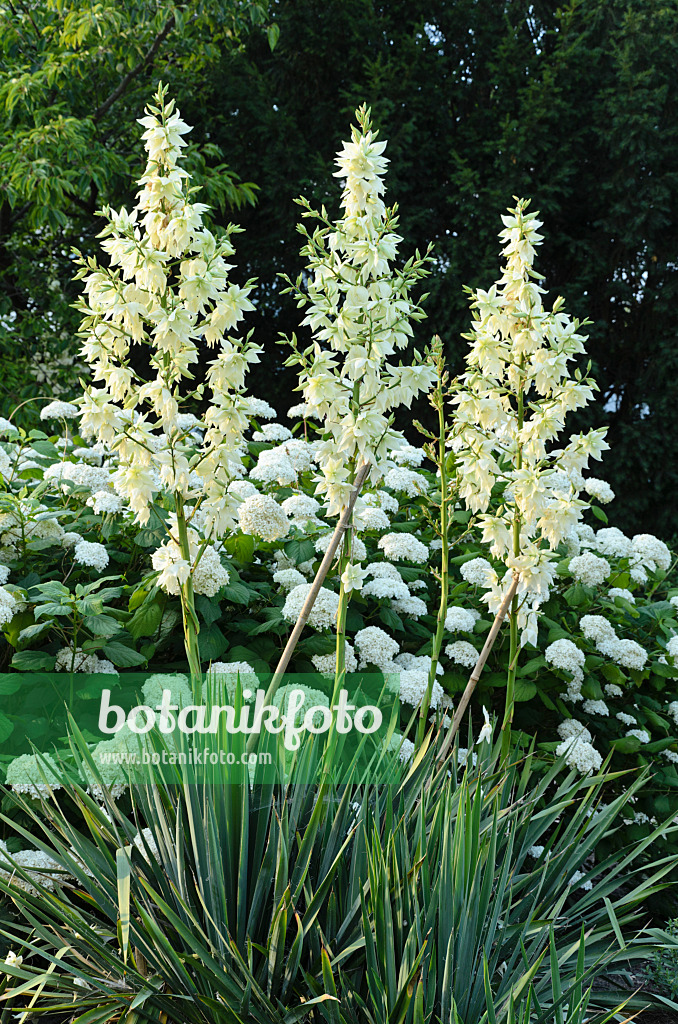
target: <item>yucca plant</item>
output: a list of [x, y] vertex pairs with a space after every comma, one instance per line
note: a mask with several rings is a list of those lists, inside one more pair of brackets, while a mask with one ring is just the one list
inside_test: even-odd
[[[24, 957], [23, 964], [5, 968], [11, 982], [1, 998], [23, 1009], [36, 995], [39, 1010], [72, 1013], [76, 1003], [81, 1024], [135, 1017], [172, 1022], [326, 1021], [330, 1024], [492, 1024], [507, 1021], [540, 1023], [595, 1005], [589, 991], [592, 980], [612, 963], [648, 956], [649, 940], [640, 927], [642, 901], [659, 888], [674, 859], [639, 865], [652, 839], [573, 878], [644, 782], [639, 776], [609, 807], [599, 803], [610, 774], [558, 777], [563, 765], [537, 775], [529, 755], [505, 767], [486, 741], [478, 750], [478, 764], [460, 772], [455, 756], [437, 766], [435, 746], [421, 752], [391, 785], [250, 784], [245, 768], [229, 785], [182, 783], [181, 768], [171, 785], [135, 785], [126, 809], [106, 796], [100, 804], [79, 787], [44, 795], [39, 804], [17, 797], [32, 820], [32, 831], [16, 830], [54, 859], [55, 880], [15, 867], [27, 890], [0, 880], [25, 922], [2, 933]], [[74, 760], [89, 758], [88, 746], [76, 730], [72, 740]]]

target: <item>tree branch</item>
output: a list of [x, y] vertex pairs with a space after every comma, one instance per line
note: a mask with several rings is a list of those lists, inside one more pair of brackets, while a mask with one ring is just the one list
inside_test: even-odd
[[141, 61], [125, 76], [116, 88], [97, 108], [93, 115], [94, 123], [98, 122], [108, 111], [111, 107], [125, 92], [131, 81], [138, 77], [154, 59], [160, 47], [174, 27], [176, 17], [172, 14], [164, 27], [156, 37]]

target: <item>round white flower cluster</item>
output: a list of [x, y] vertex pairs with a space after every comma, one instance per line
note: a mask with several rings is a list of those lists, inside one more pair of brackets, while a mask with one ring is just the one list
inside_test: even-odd
[[395, 578], [383, 576], [379, 576], [366, 583], [362, 588], [362, 592], [364, 596], [372, 596], [378, 599], [394, 598], [395, 599], [407, 599], [410, 595], [409, 589], [399, 576]]
[[631, 729], [626, 732], [626, 737], [634, 737], [638, 739], [641, 744], [648, 744], [651, 740], [651, 734], [647, 730], [641, 729]]
[[462, 640], [449, 644], [445, 648], [445, 655], [455, 663], [467, 668], [473, 668], [477, 661], [479, 653], [473, 645], [467, 641]]
[[582, 707], [585, 712], [589, 714], [595, 714], [601, 716], [609, 716], [609, 708], [603, 700], [596, 700], [588, 699], [583, 702]]
[[2, 586], [0, 586], [0, 626], [4, 625], [10, 622], [15, 614], [16, 606], [16, 600], [13, 594]]
[[257, 494], [246, 498], [238, 509], [238, 519], [243, 533], [258, 536], [265, 541], [272, 541], [287, 536], [289, 529], [289, 523], [285, 512], [272, 496], [268, 495]]
[[569, 561], [569, 570], [574, 579], [587, 586], [593, 587], [598, 586], [610, 575], [611, 569], [609, 562], [605, 559], [597, 556], [591, 552], [586, 552], [573, 558]]
[[90, 465], [85, 462], [80, 462], [62, 461], [64, 462], [53, 463], [45, 469], [43, 476], [45, 480], [53, 480], [59, 483], [64, 491], [68, 489], [62, 482], [69, 481], [75, 486], [86, 488], [93, 494], [108, 490], [112, 479], [108, 465]]
[[[428, 684], [428, 672], [415, 668], [410, 669], [402, 669], [399, 673], [398, 693], [401, 701], [416, 708], [420, 706], [424, 698]], [[440, 684], [434, 680], [430, 704], [431, 709], [435, 709], [442, 703], [444, 692]]]
[[384, 485], [393, 490], [403, 492], [409, 497], [414, 498], [427, 493], [428, 489], [428, 483], [424, 475], [403, 467], [399, 467], [389, 470], [384, 477]]
[[400, 761], [406, 764], [411, 760], [415, 752], [415, 747], [414, 743], [406, 738], [403, 738], [401, 734], [394, 733], [388, 745], [388, 750], [393, 753], [397, 752], [399, 756]]
[[294, 485], [297, 480], [297, 473], [286, 452], [281, 448], [272, 448], [261, 452], [257, 463], [250, 471], [249, 475], [251, 480], [257, 480], [265, 484], [277, 483], [280, 487]]
[[243, 500], [259, 493], [255, 485], [247, 480], [232, 480], [228, 486], [228, 493], [235, 495], [238, 498]]
[[495, 571], [487, 560], [478, 556], [465, 562], [460, 567], [460, 574], [466, 581], [472, 585], [487, 588], [491, 586], [496, 577]]
[[276, 422], [264, 424], [261, 430], [253, 433], [253, 441], [273, 443], [286, 441], [292, 439], [293, 435], [289, 429], [283, 425]]
[[[336, 617], [339, 604], [339, 596], [327, 588], [321, 587], [309, 616], [308, 623], [311, 627], [320, 630], [336, 626]], [[291, 622], [296, 622], [313, 584], [304, 583], [293, 587], [289, 592], [282, 610], [283, 617]]]
[[[636, 719], [633, 716], [623, 712], [618, 712], [615, 716], [615, 718], [625, 725], [630, 727], [636, 725], [637, 723]], [[676, 702], [677, 706], [678, 708], [678, 702]]]
[[316, 499], [309, 495], [301, 494], [296, 494], [284, 499], [281, 505], [286, 514], [291, 520], [293, 525], [297, 525], [304, 527], [310, 519], [314, 526], [318, 521], [316, 515], [320, 506]]
[[4, 586], [8, 582], [11, 572], [9, 566], [0, 563], [0, 586]]
[[405, 444], [391, 453], [393, 460], [400, 466], [404, 466], [408, 467], [413, 466], [417, 467], [421, 465], [425, 457], [425, 453], [423, 449], [409, 444]]
[[651, 534], [637, 534], [632, 538], [633, 552], [637, 564], [644, 568], [654, 572], [658, 570], [667, 571], [671, 563], [671, 554], [666, 544]]
[[249, 415], [258, 419], [274, 419], [277, 414], [274, 408], [267, 401], [249, 395], [245, 400], [246, 408]]
[[667, 642], [666, 649], [666, 654], [674, 660], [674, 663], [678, 661], [678, 636], [671, 636]]
[[[23, 850], [13, 854], [9, 853], [5, 843], [0, 839], [0, 877], [6, 882], [34, 896], [40, 895], [36, 885], [53, 892], [57, 882], [67, 877], [67, 873], [52, 857], [40, 850]], [[29, 876], [29, 880], [24, 879], [17, 871], [17, 867], [21, 869]], [[31, 884], [31, 880], [37, 884]]]
[[370, 663], [383, 671], [394, 671], [394, 659], [399, 651], [399, 644], [382, 629], [375, 626], [368, 626], [355, 633], [354, 642], [360, 657], [360, 669], [364, 669]]
[[161, 703], [164, 690], [169, 690], [171, 695], [171, 703], [181, 707], [185, 707], [193, 703], [193, 694], [187, 676], [181, 673], [168, 674], [157, 673], [150, 676], [143, 684], [142, 691], [145, 702], [152, 708], [157, 708]]
[[590, 497], [595, 498], [600, 504], [606, 504], [612, 501], [615, 497], [615, 493], [607, 482], [597, 478], [589, 477], [584, 480], [584, 490], [588, 493]]
[[74, 546], [74, 558], [75, 562], [87, 566], [92, 567], [101, 572], [109, 565], [109, 557], [107, 549], [105, 545], [98, 543], [81, 540]]
[[[322, 691], [302, 685], [291, 683], [279, 687], [272, 699], [273, 705], [281, 710], [286, 717], [290, 712], [290, 703], [293, 691], [301, 691], [303, 695], [303, 702], [297, 709], [295, 715], [295, 724], [299, 725], [303, 722], [307, 712], [312, 708], [329, 708], [329, 698]], [[322, 725], [324, 716], [318, 711], [313, 717], [313, 724], [317, 726]]]
[[[336, 652], [328, 654], [312, 656], [311, 661], [318, 672], [327, 675], [334, 676], [336, 669]], [[348, 641], [345, 645], [345, 668], [347, 673], [352, 673], [357, 671], [358, 663], [354, 649]]]
[[566, 693], [562, 696], [566, 700], [575, 703], [582, 700], [581, 689], [584, 678], [583, 670], [585, 659], [585, 653], [578, 648], [574, 642], [566, 638], [562, 638], [553, 642], [545, 649], [544, 656], [547, 662], [555, 668], [571, 673], [572, 679], [568, 681]]
[[635, 598], [631, 591], [625, 588], [621, 588], [613, 587], [608, 592], [608, 597], [612, 599], [618, 597], [630, 602], [630, 603], [635, 604]]
[[449, 632], [465, 632], [472, 633], [476, 622], [480, 617], [479, 613], [474, 610], [464, 608], [460, 606], [453, 606], [447, 609], [445, 624], [445, 629]]
[[56, 655], [54, 672], [72, 672], [94, 674], [118, 674], [116, 669], [110, 661], [104, 659], [100, 659], [95, 655], [87, 653], [77, 647], [74, 654], [73, 648], [62, 648]]
[[632, 542], [622, 531], [615, 527], [600, 528], [595, 535], [589, 526], [590, 536], [582, 537], [582, 546], [593, 546], [600, 554], [620, 558], [630, 557], [633, 549]]
[[8, 420], [4, 417], [0, 417], [0, 436], [8, 436], [13, 435], [18, 433], [18, 428]]
[[598, 770], [602, 764], [602, 756], [591, 744], [592, 736], [588, 729], [574, 719], [568, 719], [557, 728], [562, 741], [556, 748], [555, 753], [556, 757], [565, 756], [565, 764], [585, 775]]
[[222, 565], [219, 553], [213, 545], [209, 544], [204, 547], [201, 557], [194, 567], [192, 575], [194, 593], [211, 597], [215, 596], [222, 587], [228, 585], [230, 577], [228, 572]]
[[422, 616], [428, 614], [428, 609], [426, 603], [422, 599], [415, 596], [408, 596], [410, 597], [398, 598], [392, 601], [391, 607], [399, 614], [414, 619], [418, 619]]
[[360, 532], [371, 531], [378, 531], [387, 530], [390, 525], [390, 521], [383, 509], [375, 506], [366, 505], [354, 513], [353, 522], [354, 528]]
[[47, 404], [41, 409], [40, 416], [40, 420], [63, 419], [72, 419], [78, 417], [80, 413], [79, 408], [74, 404], [58, 400]]
[[620, 639], [611, 623], [602, 616], [594, 615], [587, 615], [582, 617], [579, 624], [585, 638], [593, 642], [599, 652], [623, 667], [633, 669], [642, 670], [647, 660], [647, 653], [644, 648], [635, 641], [627, 639]]
[[288, 418], [293, 419], [299, 419], [316, 418], [316, 411], [308, 403], [302, 402], [289, 408], [287, 414]]
[[88, 792], [94, 799], [102, 801], [106, 792], [112, 800], [118, 799], [127, 790], [129, 783], [129, 771], [127, 765], [142, 756], [141, 736], [134, 734], [125, 723], [112, 739], [103, 741], [97, 744], [92, 751], [92, 759], [94, 763], [94, 770], [87, 764], [83, 762], [82, 769]]
[[406, 560], [419, 564], [424, 564], [428, 558], [428, 546], [409, 533], [391, 533], [382, 535], [378, 543], [379, 549], [383, 551], [386, 558], [392, 561]]
[[273, 582], [281, 586], [286, 590], [291, 590], [292, 588], [306, 583], [306, 580], [302, 573], [295, 568], [277, 570], [273, 575]]
[[101, 490], [96, 492], [87, 499], [86, 504], [93, 508], [94, 514], [114, 514], [120, 511], [123, 507], [122, 499], [113, 491], [107, 490]]
[[380, 489], [373, 493], [364, 493], [360, 500], [367, 505], [381, 508], [387, 513], [394, 514], [398, 512], [399, 508], [399, 504], [396, 498], [388, 492]]
[[159, 858], [159, 850], [151, 828], [144, 828], [133, 837], [132, 842], [133, 846], [138, 850], [146, 861], [150, 863], [152, 858], [157, 861]]
[[58, 768], [53, 756], [49, 754], [44, 754], [39, 757], [33, 754], [26, 754], [16, 757], [7, 767], [5, 784], [16, 792], [29, 795], [36, 798], [49, 793], [50, 789], [55, 790], [62, 788], [62, 784], [57, 774]]

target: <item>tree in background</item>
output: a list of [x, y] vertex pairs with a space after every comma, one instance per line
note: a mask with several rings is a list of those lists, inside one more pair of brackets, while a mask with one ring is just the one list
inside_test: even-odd
[[[390, 187], [402, 202], [402, 228], [413, 249], [434, 241], [437, 264], [427, 284], [427, 327], [444, 337], [453, 372], [461, 370], [466, 313], [462, 285], [479, 286], [496, 268], [495, 220], [516, 195], [529, 195], [550, 225], [542, 266], [551, 300], [558, 294], [591, 321], [589, 351], [601, 390], [601, 399], [575, 422], [577, 430], [608, 424], [611, 447], [602, 469], [617, 493], [614, 520], [629, 531], [653, 530], [668, 537], [678, 532], [674, 495], [678, 487], [678, 434], [672, 430], [671, 410], [678, 400], [676, 291], [678, 175], [678, 111], [671, 86], [678, 57], [678, 0], [575, 0], [562, 6], [526, 0], [279, 0], [274, 10], [281, 41], [271, 55], [260, 37], [252, 36], [236, 59], [237, 74], [226, 68], [213, 78], [214, 139], [232, 139], [228, 158], [239, 173], [253, 177], [262, 188], [257, 206], [243, 213], [245, 273], [260, 277], [258, 338], [271, 350], [278, 331], [293, 331], [296, 312], [280, 299], [276, 272], [299, 273], [293, 240], [294, 196], [301, 192], [320, 203], [331, 197], [331, 157], [344, 123], [356, 103], [367, 102], [390, 141]], [[277, 405], [286, 410], [288, 380], [279, 371]]]
[[[280, 294], [279, 272], [295, 277], [302, 269], [295, 237], [297, 195], [333, 208], [332, 159], [352, 109], [366, 101], [390, 142], [389, 187], [402, 203], [401, 230], [414, 249], [435, 242], [436, 267], [428, 283], [427, 328], [443, 336], [453, 371], [461, 370], [466, 313], [462, 284], [478, 287], [496, 271], [496, 219], [516, 195], [530, 196], [551, 227], [542, 255], [546, 288], [591, 321], [589, 347], [602, 398], [575, 423], [577, 430], [609, 423], [610, 445], [603, 470], [616, 492], [615, 521], [629, 532], [651, 530], [668, 537], [677, 533], [678, 435], [672, 428], [672, 412], [678, 400], [677, 279], [678, 114], [672, 86], [678, 55], [678, 0], [569, 0], [561, 6], [536, 0], [275, 0], [267, 32], [248, 31], [252, 18], [266, 24], [263, 6], [224, 0], [174, 7], [143, 2], [132, 5], [41, 2], [19, 9], [0, 0], [5, 22], [20, 24], [16, 39], [2, 31], [6, 75], [0, 95], [9, 106], [22, 60], [31, 67], [29, 93], [5, 115], [3, 169], [11, 153], [21, 169], [32, 131], [38, 131], [33, 177], [0, 211], [4, 290], [21, 324], [13, 335], [36, 346], [55, 325], [69, 324], [69, 266], [60, 253], [82, 231], [81, 206], [117, 201], [132, 166], [120, 111], [141, 110], [158, 77], [168, 80], [199, 140], [221, 147], [208, 153], [214, 163], [226, 159], [229, 168], [191, 167], [207, 202], [245, 206], [237, 217], [246, 231], [239, 246], [242, 277], [258, 276], [257, 338], [271, 356], [251, 382], [285, 414], [291, 382], [273, 343], [296, 327], [296, 308]], [[83, 41], [70, 44], [51, 85], [33, 54], [61, 46], [52, 28], [38, 39], [31, 26], [31, 12], [40, 32], [53, 21], [82, 23]], [[103, 129], [92, 114], [146, 56], [174, 10], [180, 20], [102, 119]], [[69, 223], [42, 227], [24, 208], [40, 184]], [[56, 186], [45, 186], [38, 171], [47, 152]], [[80, 146], [68, 142], [72, 116], [83, 126]], [[48, 140], [64, 119], [61, 151]], [[234, 174], [261, 187], [257, 193], [241, 184]], [[72, 356], [76, 351], [68, 336], [60, 343]], [[6, 169], [0, 176], [7, 197]]]
[[[172, 4], [157, 0], [8, 0], [0, 3], [0, 352], [3, 362], [0, 402], [7, 412], [20, 401], [72, 388], [78, 372], [77, 314], [70, 308], [76, 297], [70, 247], [92, 251], [94, 238], [105, 222], [94, 213], [106, 204], [134, 204], [130, 183], [144, 171], [134, 147], [136, 123], [160, 78], [170, 83], [172, 92], [180, 98], [190, 93], [199, 107], [209, 73], [217, 64], [224, 69], [254, 25], [266, 28], [269, 45], [275, 45], [276, 27], [267, 25], [267, 3], [260, 0], [206, 0]], [[220, 210], [254, 202], [255, 185], [240, 180], [223, 160], [222, 148], [209, 140], [209, 123], [203, 118], [203, 127], [187, 148], [187, 168], [202, 186], [202, 199]]]

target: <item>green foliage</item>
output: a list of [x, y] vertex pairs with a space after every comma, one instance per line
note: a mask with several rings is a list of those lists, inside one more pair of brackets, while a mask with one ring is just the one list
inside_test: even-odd
[[[235, 770], [228, 785], [182, 786], [180, 769], [174, 787], [136, 787], [127, 801], [95, 803], [79, 786], [33, 805], [17, 797], [32, 831], [15, 829], [53, 861], [37, 875], [19, 855], [1, 854], [15, 881], [0, 869], [0, 890], [11, 893], [22, 920], [4, 931], [23, 963], [6, 969], [18, 984], [42, 980], [41, 1006], [55, 1010], [76, 997], [81, 1011], [109, 1021], [134, 1008], [145, 1014], [194, 1021], [289, 1022], [303, 1018], [342, 1023], [436, 1019], [485, 1024], [518, 1020], [538, 1024], [561, 1019], [565, 1006], [580, 1020], [599, 1005], [590, 985], [607, 967], [648, 956], [649, 945], [637, 922], [644, 898], [661, 887], [673, 858], [642, 868], [640, 858], [651, 839], [589, 869], [589, 855], [643, 785], [639, 778], [608, 806], [601, 803], [607, 776], [557, 778], [561, 765], [535, 777], [530, 756], [500, 773], [497, 751], [484, 744], [478, 751], [478, 767], [457, 775], [457, 753], [436, 769], [434, 748], [409, 774], [403, 767], [395, 786], [348, 786], [343, 789], [252, 785]], [[73, 757], [87, 760], [87, 745], [76, 731], [71, 741]]]

